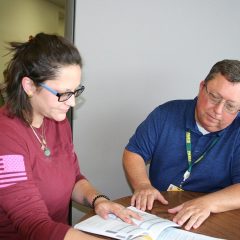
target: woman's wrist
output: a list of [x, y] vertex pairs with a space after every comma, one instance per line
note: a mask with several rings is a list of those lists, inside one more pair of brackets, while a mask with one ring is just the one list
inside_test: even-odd
[[92, 201], [91, 206], [94, 210], [95, 208], [95, 204], [98, 199], [103, 198], [107, 200], [109, 200], [111, 199], [107, 196], [103, 194], [98, 194], [100, 195], [95, 196]]

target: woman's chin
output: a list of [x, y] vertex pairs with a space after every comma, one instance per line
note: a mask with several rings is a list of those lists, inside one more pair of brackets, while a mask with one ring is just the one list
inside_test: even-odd
[[53, 118], [55, 121], [62, 121], [66, 119], [66, 114], [60, 114], [56, 116]]

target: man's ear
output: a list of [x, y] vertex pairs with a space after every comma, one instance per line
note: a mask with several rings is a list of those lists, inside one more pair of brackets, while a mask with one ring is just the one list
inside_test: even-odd
[[203, 79], [200, 83], [199, 88], [199, 93], [204, 89], [205, 85], [205, 81]]
[[203, 89], [205, 85], [205, 81], [203, 79], [200, 83], [199, 90], [202, 90]]
[[24, 90], [28, 96], [28, 97], [32, 97], [34, 92], [36, 91], [36, 86], [35, 86], [33, 81], [28, 77], [23, 77], [22, 80], [22, 86]]
[[203, 79], [200, 83], [199, 88], [198, 97], [204, 87], [205, 85], [205, 81]]

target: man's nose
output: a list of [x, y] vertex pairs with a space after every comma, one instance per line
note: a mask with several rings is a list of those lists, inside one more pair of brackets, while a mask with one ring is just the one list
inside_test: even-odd
[[225, 101], [223, 100], [221, 101], [215, 105], [214, 110], [217, 114], [222, 114], [224, 110], [225, 106]]

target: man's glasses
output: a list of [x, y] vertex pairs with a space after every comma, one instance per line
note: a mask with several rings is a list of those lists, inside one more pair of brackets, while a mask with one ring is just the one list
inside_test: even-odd
[[83, 91], [84, 91], [85, 87], [83, 86], [82, 86], [78, 89], [73, 92], [71, 92], [59, 93], [55, 90], [51, 88], [45, 84], [43, 83], [39, 83], [39, 85], [50, 92], [58, 97], [58, 101], [61, 102], [67, 101], [68, 99], [72, 97], [73, 94], [76, 97], [80, 96]]
[[232, 114], [236, 114], [240, 109], [240, 105], [233, 104], [232, 102], [226, 100], [218, 94], [213, 92], [209, 92], [207, 88], [207, 84], [204, 84], [208, 98], [209, 101], [213, 104], [217, 105], [221, 103], [223, 100], [224, 102], [224, 110], [228, 113]]

